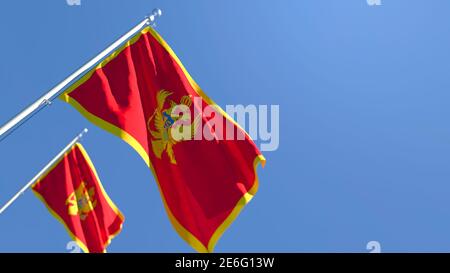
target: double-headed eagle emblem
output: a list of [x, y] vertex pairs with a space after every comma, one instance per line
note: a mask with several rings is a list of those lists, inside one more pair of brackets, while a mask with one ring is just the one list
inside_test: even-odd
[[79, 215], [80, 219], [84, 221], [90, 212], [95, 208], [97, 204], [97, 200], [94, 200], [95, 192], [95, 188], [91, 186], [88, 190], [84, 182], [81, 182], [77, 189], [69, 195], [66, 201], [66, 205], [68, 205], [68, 214], [74, 216]]
[[[174, 153], [173, 146], [186, 139], [177, 139], [173, 137], [171, 129], [184, 129], [178, 127], [182, 124], [175, 123], [180, 120], [191, 120], [190, 116], [173, 116], [172, 112], [175, 107], [179, 105], [184, 105], [189, 108], [192, 104], [192, 99], [188, 96], [183, 96], [178, 104], [172, 100], [169, 100], [170, 107], [164, 109], [164, 107], [166, 100], [172, 93], [163, 89], [158, 92], [156, 97], [157, 103], [157, 107], [152, 115], [147, 122], [147, 127], [153, 139], [151, 141], [153, 151], [157, 158], [161, 159], [163, 152], [165, 151], [170, 160], [170, 163], [177, 164]], [[193, 139], [200, 125], [201, 117], [199, 114], [190, 125], [184, 125], [185, 127], [190, 129], [190, 139]], [[151, 130], [151, 122], [154, 121], [154, 127], [157, 131]]]

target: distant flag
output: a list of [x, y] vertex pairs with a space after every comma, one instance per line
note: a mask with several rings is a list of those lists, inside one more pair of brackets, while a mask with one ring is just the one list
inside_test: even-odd
[[121, 230], [124, 218], [120, 212], [105, 192], [94, 167], [88, 155], [81, 144], [77, 143], [48, 171], [32, 186], [33, 191], [37, 196], [47, 207], [51, 214], [57, 218], [64, 226], [73, 240], [77, 242], [84, 252], [105, 252], [112, 238], [116, 236]]
[[[215, 140], [195, 139], [175, 139], [171, 132], [179, 118], [172, 113], [176, 105], [182, 105], [188, 108], [192, 113], [214, 104], [203, 92], [191, 77], [172, 50], [153, 28], [147, 27], [80, 79], [60, 97], [72, 105], [91, 122], [121, 138], [134, 148], [152, 170], [158, 184], [169, 217], [179, 235], [199, 252], [212, 252], [218, 239], [256, 192], [258, 183], [256, 171], [257, 163], [266, 161], [248, 135], [219, 106], [216, 117], [222, 118], [223, 131], [228, 130], [234, 134], [244, 136], [243, 140], [223, 139], [219, 135], [218, 129], [208, 125], [212, 118], [198, 115], [192, 118], [191, 130], [192, 136], [209, 132], [214, 136]], [[202, 124], [206, 124], [206, 131], [202, 130]]]

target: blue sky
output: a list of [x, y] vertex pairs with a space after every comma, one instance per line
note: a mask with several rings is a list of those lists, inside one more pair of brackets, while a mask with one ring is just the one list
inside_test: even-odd
[[[450, 114], [450, 37], [449, 0], [382, 0], [382, 6], [370, 6], [363, 0], [207, 1], [81, 0], [81, 6], [68, 6], [65, 0], [41, 1], [8, 0], [0, 4], [0, 57], [0, 123], [5, 122], [104, 48], [140, 20], [155, 7], [162, 8], [164, 15], [157, 21], [157, 30], [172, 47], [193, 77], [211, 98], [220, 104], [280, 104], [280, 145], [278, 151], [265, 153], [267, 163], [265, 169], [259, 169], [260, 191], [217, 244], [216, 252], [366, 252], [367, 241], [379, 240], [383, 252], [450, 251], [450, 126], [447, 121]], [[84, 127], [91, 129], [83, 143], [97, 168], [106, 190], [126, 217], [123, 231], [111, 244], [108, 252], [189, 252], [193, 251], [176, 233], [166, 216], [155, 181], [145, 164], [133, 149], [119, 139], [92, 125], [67, 104], [57, 101], [0, 143], [0, 204], [4, 203]], [[29, 190], [0, 217], [0, 252], [67, 252], [66, 245], [70, 238], [60, 223], [55, 220]]]

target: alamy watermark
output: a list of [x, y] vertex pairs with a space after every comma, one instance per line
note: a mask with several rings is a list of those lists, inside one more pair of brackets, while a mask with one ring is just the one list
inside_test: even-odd
[[168, 154], [172, 163], [177, 162], [172, 154], [172, 146], [179, 142], [191, 140], [196, 141], [211, 141], [246, 140], [250, 138], [255, 141], [260, 143], [260, 151], [274, 151], [278, 149], [279, 145], [279, 105], [226, 105], [224, 112], [219, 106], [212, 104], [206, 104], [203, 98], [196, 96], [183, 96], [178, 102], [171, 99], [172, 93], [166, 90], [160, 90], [156, 96], [157, 107], [147, 121], [147, 128], [151, 136], [152, 146], [153, 150], [158, 158], [165, 150]]
[[366, 249], [369, 250], [370, 253], [381, 253], [381, 245], [379, 241], [369, 241], [366, 246]]
[[69, 241], [66, 245], [66, 250], [70, 251], [68, 252], [71, 253], [82, 253], [82, 249], [81, 248], [77, 243], [76, 241]]
[[380, 6], [382, 4], [381, 1], [382, 0], [366, 0], [368, 5], [373, 6]]
[[66, 0], [67, 5], [72, 6], [80, 6], [81, 4], [81, 0]]

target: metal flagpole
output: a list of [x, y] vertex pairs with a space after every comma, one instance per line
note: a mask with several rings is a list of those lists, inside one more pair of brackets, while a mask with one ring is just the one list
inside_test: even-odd
[[56, 162], [69, 150], [88, 132], [88, 129], [85, 128], [82, 132], [75, 137], [66, 147], [62, 150], [37, 174], [21, 189], [0, 209], [0, 214], [2, 214], [17, 198], [21, 195], [37, 180], [50, 168], [52, 167], [55, 162]]
[[118, 47], [129, 39], [139, 31], [146, 25], [153, 25], [157, 17], [162, 16], [162, 11], [159, 9], [154, 9], [152, 13], [134, 27], [124, 35], [117, 40], [99, 54], [54, 87], [45, 94], [6, 123], [0, 128], [0, 141], [4, 139], [17, 125], [19, 125], [39, 110], [48, 105], [59, 95], [60, 95], [71, 82], [84, 74], [106, 57]]

